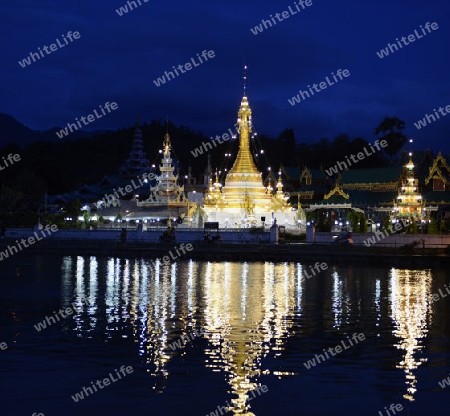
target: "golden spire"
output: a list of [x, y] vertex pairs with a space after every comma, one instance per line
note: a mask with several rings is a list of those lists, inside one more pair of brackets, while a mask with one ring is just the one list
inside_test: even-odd
[[163, 147], [164, 147], [163, 153], [166, 154], [170, 152], [171, 146], [171, 142], [169, 132], [169, 119], [167, 115], [166, 129], [166, 133], [164, 139]]
[[[218, 183], [219, 189], [213, 185], [206, 195], [204, 204], [207, 215], [211, 214], [211, 218], [220, 219], [220, 221], [228, 221], [226, 216], [230, 216], [238, 224], [242, 224], [242, 221], [259, 221], [259, 214], [263, 215], [279, 209], [283, 212], [289, 207], [280, 182], [280, 194], [278, 198], [269, 193], [263, 183], [262, 175], [257, 168], [250, 149], [250, 140], [252, 129], [252, 114], [246, 93], [247, 82], [247, 66], [244, 64], [244, 94], [240, 105], [237, 122], [239, 137], [239, 148], [236, 160], [226, 176], [224, 186]], [[222, 207], [216, 203], [220, 194]]]
[[281, 165], [278, 174], [278, 179], [276, 187], [277, 189], [277, 195], [284, 195], [283, 192], [282, 174], [282, 168]]
[[255, 164], [250, 151], [250, 134], [252, 131], [252, 112], [250, 108], [246, 94], [247, 78], [247, 66], [245, 63], [244, 68], [244, 95], [242, 99], [238, 115], [237, 123], [239, 127], [238, 130], [240, 137], [238, 154], [233, 166], [230, 171], [229, 175], [240, 173], [260, 174]]
[[247, 84], [247, 73], [246, 56], [246, 52], [244, 52], [244, 73], [243, 77], [244, 85], [244, 97], [246, 96]]
[[164, 153], [168, 153], [170, 150], [171, 145], [170, 136], [168, 133], [166, 133], [164, 141]]

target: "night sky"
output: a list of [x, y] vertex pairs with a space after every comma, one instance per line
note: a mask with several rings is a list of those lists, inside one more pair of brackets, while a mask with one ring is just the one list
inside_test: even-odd
[[[139, 112], [143, 121], [170, 118], [173, 123], [186, 126], [211, 136], [225, 133], [235, 122], [243, 90], [242, 74], [245, 50], [248, 64], [248, 92], [256, 132], [274, 137], [286, 128], [293, 128], [298, 142], [315, 142], [323, 137], [333, 138], [342, 133], [372, 141], [374, 129], [385, 116], [396, 116], [406, 122], [405, 134], [415, 139], [415, 148], [450, 151], [449, 137], [450, 117], [442, 117], [419, 130], [413, 124], [439, 108], [450, 105], [450, 89], [448, 81], [448, 51], [450, 3], [442, 1], [373, 0], [353, 1], [312, 0], [312, 4], [298, 12], [294, 1], [180, 1], [160, 2], [140, 0], [141, 4], [121, 16], [115, 11], [128, 3], [124, 0], [71, 0], [65, 1], [5, 0], [0, 7], [2, 50], [0, 112], [9, 114], [32, 129], [44, 130], [56, 126], [66, 126], [82, 116], [86, 117], [108, 101], [117, 103], [118, 109], [86, 125], [85, 130], [115, 129], [133, 125]], [[293, 106], [287, 101], [309, 85], [321, 83], [339, 69], [347, 69], [351, 75]], [[427, 22], [439, 24], [437, 29], [381, 59], [376, 54], [403, 36], [407, 38]], [[158, 87], [152, 82], [167, 71], [191, 61], [193, 57], [198, 65]], [[40, 48], [57, 43], [57, 38], [63, 46], [24, 67], [18, 63]], [[272, 14], [277, 23], [255, 35], [250, 30]], [[214, 50], [214, 57], [199, 65], [197, 54]], [[64, 44], [68, 31], [79, 32], [80, 37]], [[287, 11], [290, 16], [280, 21], [275, 18], [275, 14]]]

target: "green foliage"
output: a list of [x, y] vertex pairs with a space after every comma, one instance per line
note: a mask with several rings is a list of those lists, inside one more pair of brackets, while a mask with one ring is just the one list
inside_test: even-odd
[[360, 232], [365, 233], [367, 233], [368, 228], [367, 223], [367, 221], [364, 214], [363, 213], [359, 213], [360, 225]]
[[330, 232], [331, 230], [331, 225], [326, 216], [326, 212], [323, 210], [317, 210], [317, 212], [316, 231], [323, 232]]
[[439, 229], [436, 221], [435, 218], [432, 217], [429, 223], [428, 230], [428, 234], [439, 234]]
[[310, 222], [311, 222], [311, 221], [316, 219], [315, 211], [306, 211], [306, 220]]
[[307, 221], [314, 221], [315, 230], [319, 232], [330, 232], [331, 230], [331, 224], [326, 216], [326, 212], [323, 210], [316, 210], [311, 212], [309, 210], [306, 214]]
[[417, 234], [418, 232], [417, 222], [413, 219], [412, 220], [412, 224], [410, 225], [411, 229], [410, 233], [413, 234]]
[[0, 188], [0, 217], [2, 220], [6, 220], [5, 216], [10, 215], [14, 212], [23, 210], [23, 202], [24, 196], [22, 193], [15, 190], [4, 184], [2, 184]]
[[387, 217], [384, 221], [381, 228], [382, 228], [382, 231], [388, 231], [386, 232], [390, 233], [389, 228], [389, 226], [390, 228], [392, 224], [390, 218], [391, 217]]
[[440, 234], [446, 234], [448, 231], [448, 225], [446, 221], [445, 220], [441, 220], [439, 230], [440, 230]]
[[357, 232], [355, 228], [359, 228], [357, 224], [358, 224], [359, 220], [359, 217], [357, 212], [353, 210], [352, 210], [347, 213], [347, 219], [349, 222], [352, 228], [353, 232]]
[[406, 228], [406, 233], [409, 234], [416, 234], [418, 233], [418, 229], [416, 220], [411, 216], [409, 219], [409, 223]]

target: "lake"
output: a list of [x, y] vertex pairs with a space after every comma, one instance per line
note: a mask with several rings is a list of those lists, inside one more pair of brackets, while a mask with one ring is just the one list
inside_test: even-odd
[[245, 415], [266, 416], [296, 414], [317, 415], [447, 415], [450, 408], [450, 386], [442, 388], [440, 383], [449, 376], [450, 316], [450, 277], [445, 269], [398, 269], [382, 263], [379, 267], [347, 264], [288, 262], [216, 262], [183, 260], [167, 264], [147, 259], [88, 256], [18, 255], [0, 262], [0, 341], [1, 373], [1, 415], [139, 415]]

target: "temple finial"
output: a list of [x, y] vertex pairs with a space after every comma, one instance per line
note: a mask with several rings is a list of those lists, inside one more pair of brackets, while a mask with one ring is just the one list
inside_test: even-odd
[[169, 131], [169, 118], [167, 115], [166, 132], [164, 142], [164, 152], [167, 153], [170, 151], [171, 145]]
[[247, 73], [246, 56], [246, 52], [244, 52], [244, 72], [243, 76], [244, 88], [244, 96], [246, 96], [247, 88]]

